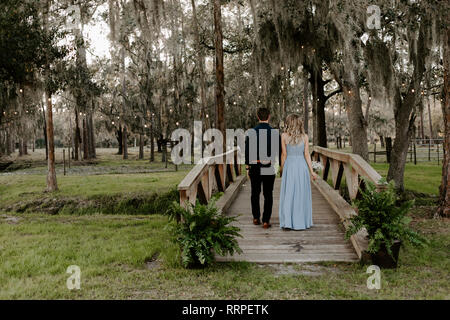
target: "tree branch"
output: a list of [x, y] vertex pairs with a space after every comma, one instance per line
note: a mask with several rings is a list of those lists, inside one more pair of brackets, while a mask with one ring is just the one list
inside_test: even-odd
[[[325, 97], [325, 99], [326, 101], [335, 95], [342, 92], [342, 88], [340, 88], [336, 90]], [[329, 81], [333, 81], [331, 80], [326, 80]]]

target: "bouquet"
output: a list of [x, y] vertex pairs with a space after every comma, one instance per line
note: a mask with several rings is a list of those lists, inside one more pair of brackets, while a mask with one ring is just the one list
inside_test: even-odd
[[313, 160], [311, 164], [314, 172], [318, 173], [318, 172], [323, 170], [323, 166], [320, 162], [314, 161]]

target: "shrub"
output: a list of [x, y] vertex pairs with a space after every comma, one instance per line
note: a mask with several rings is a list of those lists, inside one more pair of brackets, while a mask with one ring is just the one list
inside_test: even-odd
[[372, 182], [365, 180], [366, 190], [360, 190], [361, 194], [361, 199], [354, 200], [353, 203], [357, 210], [358, 214], [350, 218], [351, 225], [346, 233], [347, 240], [352, 235], [356, 233], [363, 228], [367, 230], [369, 239], [368, 252], [373, 253], [377, 253], [382, 245], [386, 247], [388, 254], [392, 256], [392, 252], [391, 248], [395, 240], [399, 240], [403, 242], [408, 242], [416, 246], [422, 246], [428, 241], [407, 226], [412, 219], [406, 216], [406, 215], [414, 204], [414, 200], [404, 202], [398, 205], [398, 199], [393, 182], [387, 184], [386, 189], [378, 192], [375, 186]]
[[174, 202], [169, 213], [170, 220], [179, 222], [177, 223], [172, 223], [170, 228], [173, 236], [173, 241], [180, 245], [181, 251], [182, 264], [186, 267], [194, 267], [205, 266], [214, 261], [214, 253], [223, 256], [227, 254], [241, 253], [236, 237], [240, 237], [239, 228], [229, 225], [237, 218], [222, 215], [215, 206], [215, 202], [211, 201], [208, 205], [203, 205], [197, 202], [195, 206], [188, 204], [186, 209], [176, 202]]

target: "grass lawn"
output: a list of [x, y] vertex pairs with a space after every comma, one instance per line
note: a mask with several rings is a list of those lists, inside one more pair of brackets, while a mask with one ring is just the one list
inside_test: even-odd
[[[0, 174], [0, 211], [24, 211], [54, 213], [64, 212], [81, 214], [88, 213], [139, 213], [154, 212], [152, 202], [155, 202], [155, 197], [177, 198], [173, 193], [168, 197], [168, 192], [174, 189], [185, 176], [192, 166], [185, 165], [180, 166], [176, 172], [174, 165], [169, 163], [167, 169], [161, 161], [161, 154], [155, 153], [156, 161], [151, 163], [147, 160], [137, 160], [137, 151], [130, 147], [129, 160], [123, 160], [120, 155], [116, 155], [116, 149], [97, 149], [97, 159], [92, 162], [81, 161], [73, 163], [67, 175], [62, 175], [62, 163], [57, 164], [57, 179], [59, 191], [51, 194], [45, 193], [46, 185], [46, 168], [41, 166], [45, 158], [44, 150], [38, 150], [30, 155], [18, 158], [12, 157], [15, 161], [13, 171]], [[61, 155], [62, 151], [57, 149], [57, 161], [62, 161]]]
[[[422, 250], [405, 246], [401, 250], [398, 270], [382, 270], [381, 290], [367, 290], [366, 266], [347, 263], [264, 265], [245, 263], [217, 263], [203, 270], [186, 270], [179, 264], [178, 249], [171, 241], [166, 229], [167, 217], [159, 214], [141, 216], [140, 211], [146, 212], [155, 200], [150, 197], [143, 199], [143, 208], [132, 215], [123, 215], [119, 212], [130, 213], [135, 206], [133, 194], [161, 194], [176, 186], [186, 174], [189, 166], [178, 171], [120, 174], [111, 173], [58, 176], [59, 191], [53, 194], [45, 194], [45, 175], [28, 173], [26, 168], [11, 174], [0, 176], [0, 299], [450, 299], [449, 219], [431, 220], [435, 206], [415, 206], [412, 212], [413, 228], [423, 233], [430, 241], [430, 245]], [[132, 201], [118, 202], [114, 215], [108, 214], [109, 207], [87, 211], [89, 215], [71, 215], [65, 214], [53, 215], [30, 212], [20, 214], [1, 211], [9, 204], [31, 201], [74, 198], [81, 202], [86, 199], [99, 198], [105, 203], [123, 195], [129, 196]], [[404, 183], [408, 190], [436, 195], [440, 181], [441, 166], [429, 164], [407, 164]], [[93, 167], [127, 168], [145, 166], [149, 161], [132, 159], [124, 161], [111, 151], [99, 153], [99, 160]], [[81, 290], [69, 291], [66, 286], [67, 268], [70, 264], [81, 267]], [[387, 172], [387, 164], [377, 163], [373, 167], [384, 176]], [[169, 198], [161, 200], [156, 212], [161, 213]], [[107, 214], [95, 214], [100, 211]]]
[[[75, 176], [57, 176], [59, 191], [52, 194], [52, 197], [73, 197], [86, 198], [107, 195], [117, 195], [121, 194], [165, 192], [174, 187], [183, 179], [187, 172], [185, 171], [180, 171], [176, 172], [164, 172], [140, 174], [118, 174]], [[12, 175], [10, 176], [0, 176], [0, 205], [7, 205], [12, 203], [34, 199], [44, 196], [44, 191], [46, 187], [46, 177], [42, 175]]]
[[[406, 164], [404, 181], [405, 185], [405, 189], [417, 192], [435, 195], [439, 195], [439, 186], [441, 182], [442, 176], [442, 165], [438, 165], [434, 163], [420, 163], [416, 165], [408, 163]], [[371, 165], [379, 174], [386, 178], [389, 167], [389, 165], [385, 163], [373, 163], [372, 161]]]
[[[366, 286], [367, 276], [366, 267], [358, 264], [332, 263], [294, 265], [261, 265], [246, 263], [218, 263], [203, 270], [184, 270], [178, 262], [177, 251], [164, 227], [167, 222], [166, 217], [158, 215], [146, 216], [113, 216], [101, 215], [79, 216], [53, 216], [32, 214], [22, 215], [12, 215], [0, 214], [0, 299], [450, 299], [450, 262], [448, 248], [450, 244], [448, 221], [426, 219], [420, 212], [416, 214], [415, 227], [425, 233], [431, 241], [430, 247], [420, 250], [407, 247], [401, 250], [399, 270], [382, 270], [381, 290], [369, 290]], [[70, 275], [65, 271], [70, 264], [81, 267], [81, 290], [68, 290], [65, 283]]]

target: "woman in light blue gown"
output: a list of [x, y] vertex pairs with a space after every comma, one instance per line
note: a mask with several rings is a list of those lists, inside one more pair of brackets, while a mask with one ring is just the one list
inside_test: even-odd
[[286, 119], [286, 129], [281, 138], [282, 147], [281, 168], [282, 178], [280, 196], [279, 215], [280, 227], [284, 230], [302, 230], [310, 228], [313, 224], [312, 215], [311, 177], [314, 181], [317, 177], [312, 168], [308, 144], [308, 136], [304, 133], [303, 123], [299, 115], [291, 114]]

